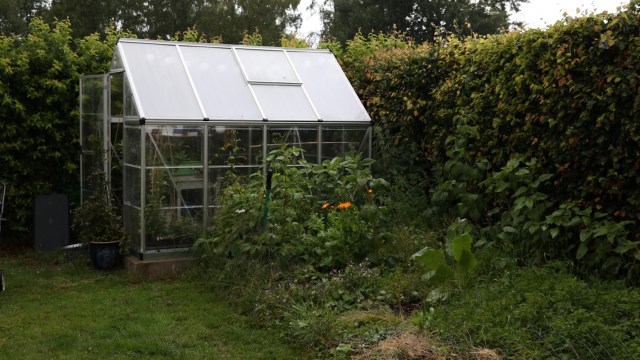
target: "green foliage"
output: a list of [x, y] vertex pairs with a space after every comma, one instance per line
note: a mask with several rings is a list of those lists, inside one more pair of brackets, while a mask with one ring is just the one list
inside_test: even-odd
[[453, 280], [457, 281], [461, 289], [467, 288], [471, 274], [477, 265], [477, 261], [472, 251], [473, 236], [468, 232], [456, 235], [455, 230], [461, 227], [465, 227], [466, 220], [459, 220], [450, 227], [451, 230], [447, 240], [446, 251], [451, 260], [447, 259], [444, 249], [435, 249], [427, 247], [414, 254], [412, 259], [427, 271], [421, 278], [434, 287], [427, 300], [432, 301], [443, 299], [449, 296], [443, 287]]
[[[574, 257], [586, 268], [596, 269], [603, 276], [609, 276], [623, 271], [631, 275], [635, 271], [633, 262], [627, 261], [620, 255], [633, 256], [636, 250], [637, 243], [628, 240], [629, 235], [626, 227], [634, 222], [627, 221], [613, 221], [605, 213], [593, 211], [592, 207], [580, 208], [577, 204], [569, 202], [556, 206], [547, 194], [550, 190], [542, 190], [554, 177], [550, 174], [537, 175], [538, 161], [534, 158], [527, 162], [517, 158], [508, 161], [506, 165], [483, 182], [491, 203], [501, 204], [488, 212], [497, 216], [494, 225], [482, 229], [483, 235], [499, 247], [519, 259], [526, 259], [531, 262], [543, 262], [545, 257]], [[577, 237], [579, 243], [574, 242]]]
[[26, 235], [31, 223], [32, 200], [35, 195], [52, 192], [75, 193], [77, 188], [77, 161], [78, 151], [77, 134], [78, 112], [77, 107], [78, 77], [85, 72], [105, 72], [110, 62], [112, 49], [117, 33], [111, 31], [104, 41], [95, 36], [73, 40], [70, 25], [67, 21], [56, 22], [52, 28], [38, 18], [34, 18], [29, 25], [28, 35], [0, 36], [0, 146], [0, 161], [2, 165], [2, 177], [8, 184], [6, 216], [6, 230], [15, 235]]
[[465, 339], [465, 347], [479, 346], [500, 349], [501, 356], [506, 359], [523, 359], [601, 358], [606, 359], [633, 358], [640, 352], [640, 343], [635, 335], [639, 329], [637, 323], [639, 294], [636, 290], [627, 288], [621, 283], [586, 283], [575, 279], [562, 264], [553, 263], [544, 267], [518, 269], [504, 273], [499, 278], [468, 290], [466, 296], [453, 295], [444, 306], [436, 307], [426, 325], [429, 331], [436, 332], [440, 337]]
[[50, 24], [54, 24], [59, 19], [68, 19], [73, 26], [75, 36], [79, 38], [95, 34], [106, 34], [114, 24], [131, 32], [135, 37], [168, 40], [193, 29], [197, 28], [204, 39], [224, 39], [226, 43], [240, 43], [245, 32], [259, 32], [265, 37], [265, 44], [273, 45], [279, 43], [280, 36], [289, 28], [299, 28], [301, 19], [297, 9], [300, 0], [274, 1], [263, 1], [259, 2], [242, 0], [208, 1], [202, 0], [117, 0], [108, 2], [93, 0], [75, 0], [55, 1], [33, 0], [0, 0], [0, 33], [6, 34], [13, 33], [24, 35], [27, 31], [27, 25], [33, 16], [40, 16]]
[[259, 46], [263, 45], [263, 37], [257, 30], [251, 33], [247, 31], [243, 32], [242, 43], [244, 45], [248, 45]]
[[119, 241], [121, 244], [121, 251], [125, 249], [124, 242], [126, 237], [122, 223], [122, 219], [120, 215], [120, 209], [115, 205], [113, 197], [107, 182], [106, 175], [102, 167], [104, 160], [104, 153], [101, 148], [101, 142], [94, 136], [89, 136], [87, 143], [92, 149], [95, 155], [95, 165], [91, 168], [95, 169], [87, 178], [85, 184], [86, 188], [91, 190], [88, 197], [77, 207], [73, 210], [72, 215], [71, 229], [73, 230], [78, 241], [86, 244], [90, 242], [106, 242]]
[[477, 261], [472, 253], [471, 246], [473, 239], [469, 233], [465, 233], [452, 239], [452, 243], [453, 257], [455, 259], [458, 269], [465, 275], [470, 273], [477, 265]]
[[453, 134], [449, 135], [445, 141], [447, 162], [434, 165], [434, 177], [437, 183], [431, 190], [431, 207], [428, 212], [429, 217], [440, 217], [445, 216], [469, 218], [477, 222], [481, 217], [485, 206], [479, 183], [486, 175], [486, 170], [490, 166], [487, 160], [480, 158], [471, 159], [467, 150], [467, 144], [479, 138], [478, 126], [469, 126], [466, 119], [462, 117], [455, 117], [456, 126]]
[[519, 3], [523, 0], [481, 0], [477, 1], [463, 0], [397, 0], [392, 2], [377, 0], [325, 0], [320, 10], [321, 16], [324, 24], [323, 37], [328, 38], [334, 38], [343, 43], [353, 37], [359, 30], [366, 34], [382, 32], [389, 33], [399, 30], [407, 33], [418, 42], [431, 41], [440, 33], [452, 33], [462, 35], [469, 35], [473, 33], [486, 34], [495, 33], [509, 26], [507, 8], [517, 11]]
[[247, 33], [261, 33], [261, 44], [270, 45], [278, 44], [287, 27], [299, 28], [300, 14], [295, 11], [300, 1], [294, 0], [260, 2], [241, 0], [226, 0], [224, 1], [208, 1], [201, 7], [199, 17], [192, 25], [196, 25], [201, 32], [211, 37], [216, 36], [221, 37], [225, 43], [240, 43]]
[[326, 160], [320, 165], [310, 164], [299, 158], [302, 149], [293, 147], [274, 150], [269, 155], [268, 162], [273, 170], [271, 200], [269, 204], [268, 225], [264, 232], [262, 224], [264, 184], [261, 174], [253, 174], [245, 184], [240, 178], [233, 178], [233, 182], [225, 189], [220, 201], [221, 208], [215, 212], [211, 239], [199, 241], [197, 245], [202, 247], [205, 257], [220, 256], [220, 260], [250, 258], [277, 262], [283, 265], [304, 262], [310, 265], [324, 268], [343, 267], [350, 261], [361, 261], [368, 257], [375, 259], [376, 251], [382, 239], [380, 224], [381, 207], [375, 202], [375, 192], [384, 188], [386, 184], [385, 180], [372, 178], [368, 165], [372, 162], [353, 155]]
[[122, 219], [117, 208], [114, 204], [105, 180], [105, 174], [102, 172], [95, 172], [92, 176], [95, 182], [95, 189], [85, 201], [72, 211], [72, 220], [71, 229], [74, 231], [78, 241], [85, 243], [92, 242], [102, 242], [119, 241], [124, 243], [125, 235], [122, 225]]
[[443, 249], [432, 249], [426, 248], [415, 254], [414, 259], [428, 271], [422, 278], [436, 286], [442, 285], [454, 277], [453, 269], [447, 263]]
[[636, 81], [638, 49], [638, 7], [632, 6], [618, 14], [597, 14], [575, 19], [566, 19], [545, 31], [535, 30], [483, 37], [474, 36], [463, 39], [444, 37], [434, 44], [415, 45], [401, 34], [373, 36], [369, 41], [358, 36], [337, 54], [376, 124], [374, 147], [378, 161], [376, 170], [383, 176], [394, 180], [394, 174], [410, 174], [423, 180], [418, 182], [430, 195], [431, 205], [424, 213], [432, 221], [462, 217], [473, 220], [479, 244], [495, 244], [509, 251], [522, 262], [539, 262], [562, 257], [574, 258], [585, 273], [595, 270], [602, 275], [637, 279], [640, 232], [636, 229], [640, 215], [640, 166], [640, 140], [637, 119], [640, 106], [635, 95], [640, 84]]
[[287, 35], [282, 35], [280, 39], [280, 46], [287, 48], [309, 48], [309, 45], [306, 40], [301, 39], [291, 34], [285, 34]]
[[558, 234], [551, 231], [546, 221], [546, 216], [554, 204], [540, 188], [553, 177], [549, 174], [535, 175], [537, 162], [535, 158], [525, 162], [517, 158], [508, 161], [506, 165], [487, 179], [483, 184], [486, 188], [489, 200], [495, 207], [489, 210], [489, 214], [493, 214], [497, 217], [494, 228], [488, 227], [484, 229], [485, 235], [498, 243], [500, 247], [518, 259], [527, 259], [533, 262], [540, 261], [545, 254], [556, 257], [564, 252], [552, 241]]
[[31, 19], [46, 8], [47, 1], [43, 0], [0, 0], [0, 34], [23, 34], [27, 31], [28, 25]]

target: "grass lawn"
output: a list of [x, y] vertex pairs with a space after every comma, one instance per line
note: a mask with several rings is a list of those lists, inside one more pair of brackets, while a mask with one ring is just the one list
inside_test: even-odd
[[198, 286], [185, 275], [172, 280], [135, 280], [124, 270], [107, 273], [96, 271], [85, 265], [72, 262], [60, 264], [32, 253], [17, 256], [0, 255], [0, 268], [4, 270], [7, 289], [0, 296], [0, 359], [128, 359], [132, 358], [209, 359], [297, 359], [309, 357], [305, 353], [284, 344], [273, 334], [253, 326], [248, 319], [236, 313], [203, 286]]

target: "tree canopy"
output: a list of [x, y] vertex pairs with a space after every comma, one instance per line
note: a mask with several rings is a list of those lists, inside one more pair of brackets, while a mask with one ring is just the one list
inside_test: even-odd
[[169, 38], [177, 33], [196, 28], [207, 38], [217, 37], [228, 43], [236, 43], [241, 41], [245, 33], [260, 33], [265, 44], [276, 44], [288, 28], [296, 28], [300, 26], [301, 17], [296, 11], [300, 0], [270, 0], [262, 1], [240, 0], [116, 0], [112, 1], [100, 0], [0, 0], [0, 34], [20, 34], [26, 32], [29, 19], [34, 16], [40, 16], [52, 25], [56, 19], [69, 19], [76, 38], [95, 33], [103, 33], [111, 26], [131, 32], [141, 38]]
[[45, 8], [46, 0], [0, 0], [0, 34], [18, 34], [26, 32], [28, 24], [31, 18], [39, 13], [41, 9]]
[[209, 1], [203, 6], [201, 15], [196, 24], [199, 31], [210, 36], [221, 36], [224, 43], [237, 43], [241, 41], [245, 33], [260, 33], [265, 44], [272, 45], [277, 43], [287, 27], [299, 28], [302, 17], [294, 11], [298, 6], [300, 0], [277, 0], [265, 1], [243, 0], [215, 0]]
[[437, 33], [453, 33], [463, 35], [468, 35], [472, 33], [485, 34], [495, 33], [509, 26], [508, 9], [518, 10], [519, 4], [528, 0], [397, 0], [392, 2], [381, 0], [324, 0], [319, 11], [323, 22], [322, 38], [327, 39], [334, 39], [343, 43], [353, 38], [356, 33], [360, 31], [365, 34], [376, 32], [388, 33], [394, 31], [405, 32], [417, 42], [431, 41]]

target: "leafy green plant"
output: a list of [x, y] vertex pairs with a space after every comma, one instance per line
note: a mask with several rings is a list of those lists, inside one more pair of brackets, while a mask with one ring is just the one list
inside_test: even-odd
[[32, 200], [35, 195], [56, 192], [68, 194], [72, 204], [78, 202], [78, 166], [77, 162], [78, 148], [78, 79], [83, 74], [105, 73], [109, 66], [116, 41], [120, 37], [131, 37], [130, 34], [112, 28], [101, 36], [97, 34], [81, 38], [74, 38], [71, 24], [66, 20], [56, 21], [49, 25], [39, 18], [33, 17], [30, 22], [27, 34], [3, 34], [0, 38], [0, 101], [4, 105], [0, 106], [0, 160], [2, 164], [2, 177], [9, 187], [6, 216], [8, 220], [3, 228], [3, 233], [16, 239], [27, 240], [32, 222]]
[[[401, 35], [382, 35], [367, 40], [360, 36], [336, 53], [376, 123], [374, 142], [379, 173], [392, 180], [394, 174], [407, 174], [424, 179], [419, 182], [431, 195], [431, 208], [427, 213], [435, 221], [464, 217], [492, 232], [477, 236], [480, 243], [499, 243], [514, 250], [521, 261], [547, 261], [552, 258], [573, 257], [581, 247], [581, 269], [587, 274], [597, 269], [601, 275], [635, 278], [638, 270], [637, 252], [640, 233], [628, 220], [637, 225], [639, 219], [638, 184], [639, 159], [637, 114], [640, 108], [635, 98], [639, 84], [632, 80], [635, 72], [633, 56], [637, 51], [638, 6], [632, 5], [618, 14], [605, 13], [567, 19], [545, 30], [517, 31], [501, 35], [460, 39], [450, 36], [434, 44], [414, 44]], [[546, 218], [566, 204], [576, 215], [588, 209], [607, 217], [595, 219], [603, 226], [611, 225], [598, 231], [599, 236], [588, 241], [579, 241], [580, 226], [591, 227], [582, 234], [584, 240], [601, 225], [549, 226]], [[501, 194], [480, 183], [492, 177], [489, 171], [502, 168], [511, 160], [521, 161], [517, 171], [524, 171], [531, 159], [536, 159], [528, 174], [515, 175], [527, 191], [511, 199], [518, 189], [504, 189]], [[602, 268], [602, 263], [610, 261], [625, 265]], [[624, 231], [614, 229], [614, 223], [624, 223]], [[603, 232], [614, 234], [617, 240], [607, 239]], [[533, 237], [531, 248], [524, 240]]]
[[496, 223], [481, 230], [484, 239], [523, 262], [542, 263], [548, 258], [573, 257], [584, 268], [598, 269], [606, 277], [606, 273], [614, 274], [629, 266], [626, 273], [633, 274], [633, 265], [626, 263], [624, 259], [640, 254], [637, 248], [640, 242], [629, 240], [627, 226], [632, 225], [633, 221], [612, 221], [606, 213], [595, 211], [591, 207], [581, 208], [577, 204], [570, 202], [557, 206], [546, 193], [544, 186], [554, 178], [551, 174], [536, 175], [538, 164], [535, 158], [527, 161], [517, 157], [508, 161], [506, 165], [482, 183], [492, 204], [498, 205], [488, 213], [498, 216]]
[[301, 149], [293, 147], [274, 150], [269, 155], [269, 163], [273, 172], [271, 197], [267, 229], [262, 227], [262, 201], [264, 180], [260, 174], [254, 174], [245, 182], [235, 177], [236, 184], [232, 184], [225, 189], [220, 200], [221, 208], [215, 212], [211, 239], [198, 240], [198, 246], [204, 246], [206, 256], [214, 255], [234, 258], [245, 256], [276, 262], [286, 267], [302, 261], [313, 266], [328, 268], [345, 266], [349, 261], [357, 262], [374, 255], [382, 236], [379, 227], [382, 209], [375, 201], [375, 191], [383, 189], [386, 184], [385, 180], [373, 178], [368, 167], [369, 161], [363, 161], [357, 156], [350, 155], [325, 161], [320, 165], [310, 164], [300, 159]]
[[83, 243], [96, 242], [105, 242], [118, 241], [124, 244], [125, 238], [125, 234], [122, 225], [122, 219], [118, 212], [118, 208], [114, 205], [104, 181], [104, 172], [97, 172], [92, 175], [98, 179], [103, 180], [96, 180], [98, 187], [89, 197], [85, 202], [73, 210], [71, 228], [74, 232], [78, 240]]
[[[460, 289], [464, 289], [468, 288], [471, 275], [477, 265], [477, 261], [472, 251], [472, 246], [473, 238], [469, 231], [461, 234], [449, 234], [446, 249], [435, 249], [427, 247], [414, 254], [412, 259], [427, 271], [421, 278], [434, 287], [426, 300], [429, 302], [446, 299], [448, 294], [445, 288], [451, 281], [456, 281]], [[464, 219], [458, 222], [464, 223]], [[450, 259], [448, 261], [446, 254]]]
[[93, 242], [112, 242], [117, 241], [121, 243], [121, 250], [124, 250], [124, 242], [126, 237], [122, 223], [122, 218], [120, 212], [114, 201], [107, 182], [107, 176], [103, 169], [104, 156], [104, 152], [101, 148], [101, 144], [95, 136], [89, 136], [88, 143], [93, 149], [95, 155], [95, 162], [92, 167], [94, 170], [88, 178], [85, 185], [90, 191], [88, 198], [81, 204], [72, 211], [72, 217], [71, 228], [74, 232], [79, 242], [86, 244]]
[[431, 208], [429, 212], [431, 217], [444, 217], [442, 216], [469, 218], [475, 221], [481, 220], [484, 204], [479, 183], [484, 177], [490, 163], [484, 159], [469, 159], [468, 143], [480, 137], [478, 126], [470, 126], [467, 118], [458, 115], [454, 120], [455, 124], [454, 133], [448, 136], [445, 141], [447, 159], [442, 166], [437, 163], [434, 167], [437, 183], [431, 191]]
[[496, 224], [484, 229], [484, 234], [496, 240], [496, 245], [508, 253], [519, 259], [526, 259], [533, 262], [540, 262], [545, 255], [557, 256], [556, 249], [552, 242], [553, 234], [546, 222], [546, 216], [553, 203], [543, 191], [543, 187], [553, 176], [549, 174], [536, 175], [537, 158], [526, 161], [520, 158], [515, 158], [508, 161], [506, 165], [492, 175], [483, 183], [491, 203], [496, 206], [487, 213], [497, 217]]
[[419, 310], [412, 314], [411, 319], [412, 323], [420, 329], [420, 331], [424, 331], [432, 320], [435, 309], [431, 307]]

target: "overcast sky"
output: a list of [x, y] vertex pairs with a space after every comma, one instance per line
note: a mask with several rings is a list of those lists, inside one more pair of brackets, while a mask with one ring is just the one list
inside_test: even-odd
[[[521, 4], [521, 11], [511, 16], [511, 21], [522, 21], [526, 24], [528, 28], [543, 28], [554, 23], [562, 18], [565, 12], [572, 17], [578, 16], [584, 12], [588, 13], [605, 11], [612, 12], [617, 12], [617, 7], [628, 4], [630, 0], [529, 0], [529, 2]], [[322, 26], [318, 14], [309, 13], [306, 9], [312, 0], [301, 0], [299, 8], [303, 15], [303, 21], [302, 26], [299, 32], [299, 36], [306, 38], [309, 33], [314, 32], [319, 32]]]

